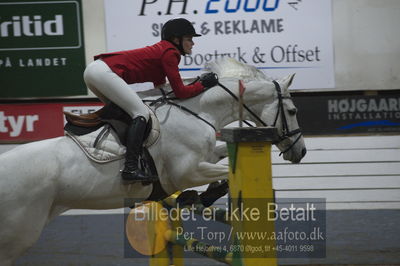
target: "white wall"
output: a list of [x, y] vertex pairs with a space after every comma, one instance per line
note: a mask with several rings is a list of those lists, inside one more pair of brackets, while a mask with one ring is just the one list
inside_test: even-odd
[[106, 51], [106, 36], [105, 27], [104, 4], [104, 0], [82, 0], [83, 10], [83, 16], [84, 26], [86, 62], [89, 63], [93, 61], [93, 56]]
[[335, 59], [335, 76], [337, 89], [342, 90], [367, 90], [400, 89], [400, 36], [399, 32], [400, 20], [400, 0], [333, 0], [333, 15]]
[[[93, 61], [93, 56], [106, 51], [106, 36], [105, 27], [104, 4], [104, 0], [82, 0], [83, 11], [83, 15], [84, 37], [85, 45], [86, 63], [88, 64]], [[96, 97], [89, 89], [87, 94], [91, 97]]]
[[[333, 6], [333, 23], [335, 58], [335, 77], [337, 90], [385, 90], [400, 89], [400, 36], [399, 32], [400, 20], [400, 0], [332, 0]], [[87, 62], [91, 62], [93, 55], [106, 51], [106, 39], [103, 0], [83, 0], [84, 26]]]

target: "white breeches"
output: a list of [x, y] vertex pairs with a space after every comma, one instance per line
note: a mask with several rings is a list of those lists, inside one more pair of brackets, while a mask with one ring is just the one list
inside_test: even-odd
[[140, 98], [136, 93], [125, 81], [112, 71], [106, 63], [101, 60], [96, 60], [88, 65], [84, 72], [84, 79], [87, 86], [102, 102], [107, 103], [110, 101], [119, 106], [133, 118], [139, 116], [143, 116], [147, 121], [149, 118], [149, 111]]

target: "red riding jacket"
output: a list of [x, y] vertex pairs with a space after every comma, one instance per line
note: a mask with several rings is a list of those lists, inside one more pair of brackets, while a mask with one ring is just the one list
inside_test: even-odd
[[180, 53], [176, 47], [170, 42], [163, 40], [151, 46], [147, 46], [143, 48], [102, 54], [94, 56], [94, 60], [101, 59], [119, 76], [128, 84], [148, 82], [152, 82], [156, 86], [166, 83], [166, 77], [167, 77], [177, 98], [186, 98], [194, 96], [201, 92], [205, 87], [199, 82], [185, 86], [182, 81], [178, 67], [181, 57]]

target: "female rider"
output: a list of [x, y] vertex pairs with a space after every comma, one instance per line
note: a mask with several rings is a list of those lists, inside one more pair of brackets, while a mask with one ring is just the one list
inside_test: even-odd
[[188, 20], [180, 18], [167, 21], [162, 28], [161, 41], [153, 45], [138, 49], [101, 54], [94, 57], [95, 61], [88, 65], [84, 73], [84, 79], [88, 88], [104, 103], [113, 102], [130, 115], [133, 119], [127, 130], [126, 151], [125, 169], [121, 170], [123, 180], [134, 182], [143, 181], [153, 182], [158, 179], [146, 175], [137, 165], [142, 148], [144, 135], [149, 117], [149, 112], [147, 108], [132, 88], [128, 84], [148, 82], [153, 82], [155, 87], [165, 83], [167, 76], [176, 97], [181, 98], [193, 97], [207, 88], [215, 86], [218, 81], [215, 75], [211, 73], [203, 75], [198, 82], [185, 86], [182, 81], [178, 66], [182, 55], [191, 54], [194, 43], [192, 38], [202, 36], [197, 34], [193, 26]]

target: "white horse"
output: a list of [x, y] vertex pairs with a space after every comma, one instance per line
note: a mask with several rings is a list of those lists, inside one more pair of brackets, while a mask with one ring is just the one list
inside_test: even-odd
[[[147, 198], [152, 190], [152, 185], [144, 186], [139, 183], [128, 185], [122, 183], [119, 171], [123, 165], [123, 159], [104, 164], [92, 162], [68, 136], [50, 139], [26, 144], [0, 155], [0, 266], [10, 265], [37, 241], [45, 225], [54, 217], [69, 209], [107, 209], [124, 207], [124, 199], [129, 198], [141, 201]], [[216, 148], [216, 132], [210, 125], [176, 106], [164, 105], [155, 110], [161, 126], [161, 135], [159, 141], [148, 149], [154, 159], [163, 189], [169, 194], [188, 188], [206, 184], [227, 178], [228, 166], [214, 163], [222, 151], [221, 147]], [[238, 79], [244, 80], [246, 88], [244, 101], [254, 113], [269, 125], [273, 125], [277, 115], [276, 126], [283, 137], [285, 128], [282, 122], [282, 113], [278, 114], [279, 102], [275, 85], [261, 71], [233, 60], [222, 60], [211, 64], [210, 69], [219, 75], [221, 83], [231, 90], [234, 94], [238, 94]], [[212, 125], [218, 130], [231, 123], [238, 120], [238, 103], [225, 91], [217, 86], [193, 98], [181, 101], [180, 104], [190, 109]], [[291, 136], [286, 136], [277, 146], [282, 151], [291, 148], [284, 153], [284, 159], [298, 163], [305, 154], [305, 145], [300, 133], [296, 133]], [[292, 75], [277, 81], [282, 89], [281, 102], [289, 130], [298, 129], [295, 106], [289, 96], [288, 88], [293, 79]], [[246, 111], [245, 117], [259, 125], [261, 123]]]

